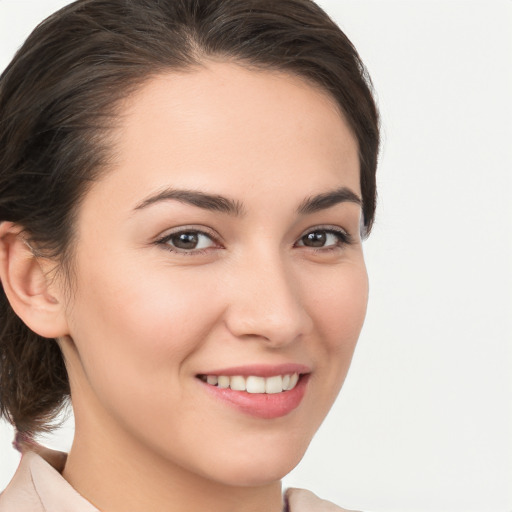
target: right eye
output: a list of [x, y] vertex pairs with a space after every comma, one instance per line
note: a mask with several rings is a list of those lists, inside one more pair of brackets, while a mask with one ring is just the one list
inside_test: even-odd
[[157, 244], [166, 245], [169, 250], [173, 252], [194, 254], [195, 253], [200, 253], [207, 249], [216, 245], [215, 242], [210, 235], [198, 230], [189, 230], [187, 229], [169, 234], [157, 241]]

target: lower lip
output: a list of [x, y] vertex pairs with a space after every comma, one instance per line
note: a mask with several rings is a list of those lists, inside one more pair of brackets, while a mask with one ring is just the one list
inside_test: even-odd
[[305, 394], [309, 373], [301, 376], [296, 386], [291, 390], [273, 394], [259, 393], [250, 393], [243, 391], [236, 391], [229, 388], [221, 388], [199, 381], [205, 388], [207, 392], [211, 393], [214, 397], [227, 403], [245, 414], [264, 419], [272, 419], [285, 416], [291, 412], [299, 406]]

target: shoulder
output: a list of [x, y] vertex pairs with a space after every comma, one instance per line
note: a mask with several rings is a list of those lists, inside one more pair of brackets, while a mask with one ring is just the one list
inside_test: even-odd
[[64, 466], [66, 459], [66, 454], [48, 449], [37, 445], [31, 445], [29, 449], [24, 449], [20, 464], [14, 476], [8, 486], [0, 496], [0, 512], [65, 512], [71, 510], [75, 512], [100, 512], [76, 492], [64, 479], [60, 473]]
[[285, 500], [287, 504], [287, 512], [351, 512], [330, 502], [320, 498], [310, 491], [304, 489], [290, 488], [285, 493]]
[[32, 480], [31, 469], [31, 459], [36, 455], [31, 452], [26, 452], [23, 456], [16, 472], [14, 476], [4, 491], [0, 495], [0, 512], [45, 512]]

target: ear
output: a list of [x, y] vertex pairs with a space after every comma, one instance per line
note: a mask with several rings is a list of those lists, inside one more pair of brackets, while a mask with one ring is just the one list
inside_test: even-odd
[[41, 336], [48, 338], [57, 338], [68, 334], [68, 328], [63, 301], [59, 294], [56, 279], [52, 279], [51, 271], [55, 264], [46, 259], [37, 257], [25, 238], [22, 227], [13, 223], [4, 221], [0, 223], [0, 279], [5, 293], [14, 311], [29, 328]]

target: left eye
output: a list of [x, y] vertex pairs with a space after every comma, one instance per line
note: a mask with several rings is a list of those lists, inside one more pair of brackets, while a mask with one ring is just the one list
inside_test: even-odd
[[168, 235], [159, 242], [169, 245], [172, 249], [176, 249], [184, 251], [188, 251], [205, 249], [214, 246], [215, 244], [211, 237], [204, 233], [197, 231], [183, 231]]
[[316, 230], [308, 233], [299, 239], [297, 245], [314, 248], [321, 248], [337, 246], [342, 246], [349, 243], [348, 236], [347, 234], [340, 231], [328, 230]]

